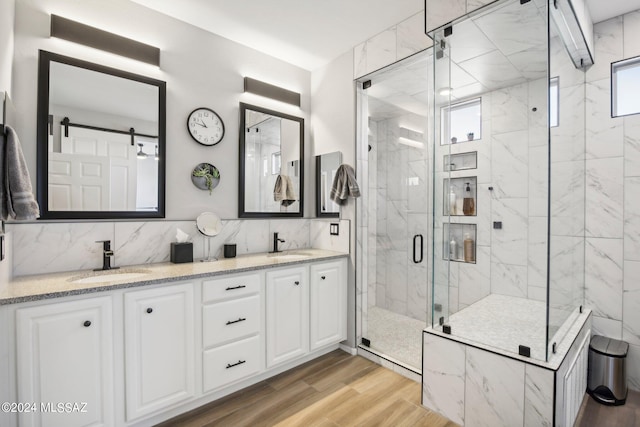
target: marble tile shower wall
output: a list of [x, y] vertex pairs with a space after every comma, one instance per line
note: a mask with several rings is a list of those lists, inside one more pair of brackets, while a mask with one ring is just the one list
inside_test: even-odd
[[396, 25], [372, 37], [354, 48], [354, 79], [358, 78], [412, 55], [431, 46], [433, 41], [424, 34], [425, 15], [423, 10]]
[[611, 118], [611, 96], [610, 63], [620, 60], [640, 56], [640, 10], [599, 23], [595, 25], [595, 64], [586, 72], [586, 162], [587, 184], [586, 235], [585, 304], [594, 311], [594, 333], [630, 342], [630, 349], [627, 364], [628, 383], [631, 388], [640, 391], [640, 202], [637, 196], [640, 192], [640, 115]]
[[[205, 254], [205, 237], [198, 232], [193, 221], [151, 221], [147, 222], [99, 222], [7, 224], [7, 230], [12, 236], [13, 277], [17, 276], [97, 268], [102, 264], [102, 246], [95, 241], [111, 240], [114, 253], [113, 264], [119, 266], [168, 262], [171, 242], [175, 241], [176, 229], [179, 228], [191, 235], [194, 246], [194, 259], [204, 258]], [[273, 232], [279, 232], [281, 238], [287, 241], [280, 246], [284, 250], [315, 247], [349, 252], [349, 221], [342, 220], [340, 236], [328, 236], [329, 221], [301, 219], [284, 219], [280, 220], [224, 220], [222, 233], [210, 239], [212, 254], [221, 258], [223, 243], [236, 243], [238, 255], [271, 251], [271, 237]]]
[[[424, 122], [425, 118], [408, 114], [397, 118], [370, 122], [369, 129], [375, 129], [370, 136], [370, 142], [375, 137], [369, 157], [370, 205], [369, 234], [370, 238], [368, 262], [375, 265], [375, 277], [369, 277], [370, 290], [375, 287], [374, 300], [370, 294], [368, 303], [419, 320], [427, 322], [428, 262], [426, 247], [428, 243], [427, 233], [429, 227], [427, 211], [429, 204], [428, 183], [427, 147], [419, 148], [412, 147], [399, 143], [400, 127], [403, 123]], [[413, 263], [413, 235], [423, 234], [424, 249], [422, 263]], [[408, 137], [413, 140], [420, 141], [424, 138], [423, 134], [412, 132]]]

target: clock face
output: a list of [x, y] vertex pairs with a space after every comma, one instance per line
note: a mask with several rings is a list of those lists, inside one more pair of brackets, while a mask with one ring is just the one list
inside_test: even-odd
[[220, 142], [224, 135], [224, 125], [221, 119], [213, 110], [206, 108], [197, 108], [188, 116], [187, 127], [190, 134], [195, 141], [203, 145], [211, 146]]

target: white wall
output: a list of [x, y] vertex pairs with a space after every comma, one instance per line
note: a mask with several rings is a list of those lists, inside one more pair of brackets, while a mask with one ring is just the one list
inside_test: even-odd
[[[39, 49], [46, 50], [152, 77], [167, 82], [167, 219], [193, 219], [201, 212], [212, 210], [223, 218], [237, 218], [239, 101], [255, 104], [305, 118], [307, 142], [310, 105], [310, 73], [304, 70], [223, 38], [204, 31], [126, 0], [93, 0], [85, 2], [70, 0], [16, 0], [14, 76], [14, 101], [18, 114], [17, 126], [35, 189], [36, 140], [37, 58]], [[161, 64], [158, 68], [82, 46], [49, 37], [49, 14], [55, 14], [161, 48]], [[225, 136], [221, 143], [213, 147], [205, 147], [192, 140], [186, 130], [186, 117], [194, 109], [201, 106], [210, 107], [219, 114], [225, 123]], [[250, 76], [301, 93], [302, 107], [298, 108], [243, 93], [243, 76]], [[193, 186], [189, 175], [194, 166], [205, 161], [214, 164], [221, 172], [221, 182], [212, 195]], [[313, 195], [309, 193], [312, 180], [307, 177], [305, 197], [310, 201]], [[305, 216], [310, 216], [312, 202], [305, 205]], [[310, 177], [310, 168], [307, 162], [305, 176]], [[1, 7], [7, 7], [4, 0]]]
[[[311, 78], [311, 108], [312, 112], [310, 150], [312, 160], [317, 155], [338, 151], [342, 152], [342, 162], [356, 167], [355, 144], [355, 86], [353, 80], [353, 51], [349, 50], [326, 66], [313, 72]], [[355, 200], [350, 198], [346, 205], [341, 206], [341, 218], [351, 220], [350, 239], [351, 256], [348, 271], [348, 342], [350, 346], [355, 346], [355, 311], [356, 303], [355, 280], [355, 253], [356, 241]], [[315, 197], [311, 198], [307, 197], [307, 203], [305, 209], [311, 208], [315, 213]], [[361, 190], [366, 184], [363, 180], [361, 171], [356, 171]], [[315, 177], [315, 162], [311, 162], [313, 169], [309, 168], [310, 173], [307, 177]], [[306, 181], [315, 183], [315, 178]]]
[[12, 76], [12, 66], [14, 47], [14, 18], [15, 0], [2, 0], [0, 3], [0, 92], [8, 92], [11, 96]]

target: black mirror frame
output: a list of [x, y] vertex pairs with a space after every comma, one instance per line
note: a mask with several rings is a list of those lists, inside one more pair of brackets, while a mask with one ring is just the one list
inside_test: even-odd
[[[294, 116], [257, 106], [240, 102], [239, 106], [240, 122], [239, 131], [239, 171], [238, 204], [238, 218], [273, 218], [304, 217], [304, 137], [304, 118]], [[300, 125], [300, 133], [299, 137], [300, 141], [299, 154], [300, 160], [300, 189], [299, 212], [245, 212], [245, 147], [246, 110], [251, 110], [271, 115], [298, 122]]]
[[[46, 51], [40, 49], [38, 68], [37, 133], [37, 197], [41, 212], [40, 219], [110, 219], [165, 218], [166, 148], [166, 82], [109, 67]], [[57, 62], [144, 83], [158, 87], [159, 94], [158, 129], [158, 153], [160, 158], [158, 162], [158, 212], [142, 211], [49, 211], [48, 206], [48, 147], [50, 68], [50, 62]]]
[[321, 190], [320, 186], [321, 178], [321, 164], [322, 156], [317, 154], [316, 159], [316, 168], [315, 181], [316, 203], [316, 218], [340, 218], [340, 212], [322, 212], [321, 207]]

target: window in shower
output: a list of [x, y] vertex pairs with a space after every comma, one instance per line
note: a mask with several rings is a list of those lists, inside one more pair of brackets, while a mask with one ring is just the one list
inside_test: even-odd
[[452, 106], [443, 107], [441, 116], [442, 118], [441, 127], [443, 137], [441, 141], [441, 145], [460, 143], [460, 142], [477, 140], [481, 139], [481, 98], [477, 98], [470, 100], [450, 105]]
[[611, 64], [612, 83], [612, 117], [616, 117], [640, 113], [640, 99], [637, 95], [640, 91], [640, 57], [636, 57], [629, 59], [613, 63]]
[[549, 86], [549, 113], [550, 127], [558, 127], [559, 125], [559, 77], [555, 77], [550, 79]]

